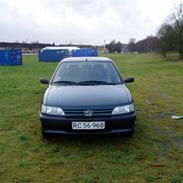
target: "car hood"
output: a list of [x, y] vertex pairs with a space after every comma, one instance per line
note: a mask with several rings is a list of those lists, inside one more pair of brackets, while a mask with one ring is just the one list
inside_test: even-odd
[[52, 106], [66, 108], [83, 107], [89, 107], [114, 106], [125, 105], [130, 103], [132, 99], [131, 100], [131, 95], [125, 84], [121, 84], [123, 85], [106, 85], [84, 86], [73, 86], [75, 85], [70, 86], [54, 85], [50, 85], [45, 94], [44, 100], [44, 104], [48, 106]]

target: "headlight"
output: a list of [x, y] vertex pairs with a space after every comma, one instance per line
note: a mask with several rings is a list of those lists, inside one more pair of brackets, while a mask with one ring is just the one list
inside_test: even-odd
[[41, 113], [53, 115], [61, 115], [61, 116], [65, 115], [64, 111], [60, 108], [58, 107], [54, 107], [43, 105], [41, 107]]
[[113, 111], [112, 112], [113, 115], [122, 114], [126, 114], [132, 112], [136, 111], [135, 110], [134, 104], [133, 103], [129, 105], [115, 107]]

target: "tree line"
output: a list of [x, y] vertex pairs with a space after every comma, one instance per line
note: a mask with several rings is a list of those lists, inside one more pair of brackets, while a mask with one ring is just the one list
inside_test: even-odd
[[115, 40], [111, 41], [110, 43], [106, 45], [106, 48], [108, 48], [109, 52], [119, 52], [123, 51], [123, 47], [125, 46], [125, 51], [132, 52], [145, 53], [156, 52], [160, 52], [165, 58], [167, 55], [167, 53], [171, 51], [178, 52], [181, 59], [183, 59], [183, 3], [179, 4], [181, 5], [176, 6], [160, 27], [158, 31], [156, 36], [149, 36], [142, 40], [136, 42], [135, 38], [130, 39], [128, 44], [127, 45], [123, 44], [119, 41], [116, 42]]
[[143, 53], [147, 53], [154, 52], [158, 50], [158, 37], [156, 36], [148, 36], [148, 37], [142, 40], [135, 42], [135, 39], [130, 39], [128, 44], [123, 44], [119, 41], [117, 42], [114, 40], [110, 42], [110, 43], [106, 45], [106, 47], [109, 51], [110, 52], [119, 52], [117, 53], [124, 52], [129, 52], [133, 53], [134, 52]]
[[96, 48], [95, 46], [91, 45], [87, 45], [81, 44], [83, 45], [75, 44], [63, 44], [55, 45], [55, 43], [50, 44], [48, 43], [40, 43], [37, 41], [35, 42], [28, 43], [26, 42], [0, 42], [0, 49], [4, 48], [7, 49], [25, 49], [23, 48], [28, 49], [41, 49], [48, 46], [58, 46], [62, 47], [67, 46], [74, 46], [82, 48], [88, 47], [86, 48]]

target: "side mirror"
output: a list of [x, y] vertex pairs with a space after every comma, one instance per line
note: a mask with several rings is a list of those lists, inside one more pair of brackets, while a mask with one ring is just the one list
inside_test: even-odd
[[136, 80], [132, 77], [130, 77], [124, 80], [125, 83], [130, 83], [135, 81]]
[[43, 84], [49, 84], [49, 80], [47, 79], [40, 79], [40, 83]]

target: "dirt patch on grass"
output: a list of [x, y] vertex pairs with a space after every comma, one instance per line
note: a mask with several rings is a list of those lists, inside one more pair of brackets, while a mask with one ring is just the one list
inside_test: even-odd
[[183, 151], [183, 138], [178, 136], [176, 133], [176, 129], [174, 128], [170, 128], [168, 129], [156, 129], [156, 132], [160, 135], [160, 139], [161, 139], [161, 136], [162, 138], [163, 139], [159, 141], [161, 147], [159, 152], [158, 155], [158, 159], [159, 161], [164, 160], [167, 156], [168, 154], [176, 144], [176, 148], [177, 148], [182, 151]]
[[160, 142], [161, 148], [158, 154], [158, 161], [164, 160], [170, 151], [172, 147], [171, 143], [167, 140]]
[[169, 119], [172, 117], [170, 116], [177, 114], [174, 112], [160, 112], [158, 113], [153, 113], [148, 115], [149, 118], [154, 120], [155, 119], [165, 119], [165, 118]]
[[174, 141], [178, 149], [179, 149], [183, 151], [183, 138], [181, 137], [177, 137], [173, 138]]
[[158, 152], [158, 156], [157, 160], [160, 161], [164, 160], [167, 156], [170, 151], [171, 151], [172, 145], [170, 140], [169, 139], [170, 134], [173, 134], [174, 133], [174, 129], [164, 130], [166, 129], [156, 129], [156, 131], [160, 136], [160, 138], [159, 143], [161, 147], [160, 146], [160, 151]]

